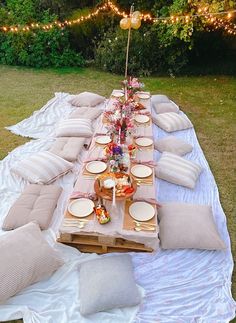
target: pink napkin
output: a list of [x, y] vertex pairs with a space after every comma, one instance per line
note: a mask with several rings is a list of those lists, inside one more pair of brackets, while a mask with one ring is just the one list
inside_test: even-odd
[[92, 159], [88, 159], [84, 162], [87, 163], [93, 161], [102, 161], [106, 163], [107, 161], [107, 159], [105, 158], [90, 158]]
[[155, 166], [158, 164], [156, 162], [151, 160], [149, 161], [134, 160], [133, 159], [132, 163], [139, 164], [141, 164], [149, 166]]
[[70, 198], [72, 199], [81, 198], [87, 198], [95, 201], [96, 199], [97, 201], [97, 195], [94, 193], [84, 193], [79, 191], [75, 191], [71, 194]]
[[161, 207], [161, 203], [160, 205], [156, 200], [157, 199], [151, 198], [133, 198], [133, 201], [143, 201], [148, 203], [155, 204], [157, 208], [160, 208]]

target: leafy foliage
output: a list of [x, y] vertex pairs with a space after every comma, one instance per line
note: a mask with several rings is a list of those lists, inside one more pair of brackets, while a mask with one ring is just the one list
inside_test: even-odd
[[[57, 67], [64, 66], [84, 66], [84, 60], [79, 52], [78, 53], [71, 48], [69, 40], [69, 34], [68, 30], [61, 30], [57, 28], [53, 28], [53, 29], [46, 31], [39, 30], [34, 32], [32, 31], [26, 33], [22, 32], [16, 33], [8, 33], [6, 34], [0, 33], [0, 63], [11, 65], [21, 65], [35, 67], [48, 67], [53, 66]], [[9, 24], [23, 24], [40, 20], [45, 23], [51, 22], [57, 18], [54, 14], [50, 14], [48, 10], [42, 11], [41, 8], [40, 0], [8, 0], [5, 7], [2, 7], [0, 13], [0, 19]]]

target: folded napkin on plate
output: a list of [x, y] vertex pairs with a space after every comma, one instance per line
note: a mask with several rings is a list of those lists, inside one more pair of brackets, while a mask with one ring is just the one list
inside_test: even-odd
[[141, 111], [143, 110], [139, 111], [138, 112], [139, 115], [144, 115], [151, 116], [151, 113], [148, 111]]
[[97, 195], [94, 193], [86, 193], [79, 191], [75, 191], [71, 194], [70, 199], [83, 198], [87, 198], [93, 200], [93, 201], [97, 200]]
[[157, 208], [160, 208], [161, 206], [162, 205], [158, 203], [156, 199], [152, 198], [133, 198], [133, 201], [136, 202], [140, 201], [141, 202], [145, 202], [156, 205]]
[[147, 161], [137, 160], [133, 160], [132, 163], [135, 164], [142, 164], [148, 166], [155, 166], [158, 164], [156, 162], [151, 160], [152, 161]]

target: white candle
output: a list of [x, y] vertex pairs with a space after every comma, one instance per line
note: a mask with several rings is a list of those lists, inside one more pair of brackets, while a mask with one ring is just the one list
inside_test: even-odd
[[116, 204], [116, 187], [115, 189], [116, 185], [115, 180], [114, 182], [113, 189], [112, 202], [112, 206], [115, 206]]

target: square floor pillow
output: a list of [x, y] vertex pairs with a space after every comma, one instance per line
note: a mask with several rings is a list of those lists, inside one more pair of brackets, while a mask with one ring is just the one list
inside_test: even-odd
[[0, 236], [0, 252], [1, 256], [0, 267], [0, 280], [1, 284], [0, 293], [0, 302], [2, 303], [32, 284], [40, 281], [49, 277], [58, 269], [63, 265], [63, 261], [59, 254], [47, 243], [43, 236], [39, 227], [36, 223], [30, 223], [24, 226]]
[[169, 98], [165, 95], [157, 94], [159, 95], [152, 95], [151, 100], [152, 104], [161, 103], [169, 103], [171, 102]]
[[199, 176], [202, 170], [201, 166], [193, 162], [171, 153], [167, 152], [163, 152], [162, 156], [157, 163], [155, 170], [156, 177], [167, 181], [171, 183], [184, 186], [189, 188], [194, 189]]
[[58, 156], [68, 161], [73, 162], [77, 160], [78, 160], [79, 155], [84, 146], [86, 139], [82, 137], [58, 137], [52, 145], [50, 149], [49, 148], [49, 152], [53, 153]]
[[193, 147], [192, 145], [188, 143], [181, 139], [177, 138], [173, 136], [168, 136], [161, 139], [155, 141], [154, 144], [155, 149], [161, 152], [167, 151], [177, 155], [182, 156], [192, 151]]
[[184, 130], [190, 128], [194, 127], [193, 126], [189, 119], [188, 119], [184, 116], [176, 113], [174, 112], [168, 112], [166, 113], [162, 113], [157, 115], [153, 115], [152, 118], [154, 123], [159, 127], [167, 132], [171, 132], [175, 131]]
[[93, 130], [91, 120], [89, 120], [80, 118], [78, 119], [70, 119], [64, 120], [60, 122], [59, 123], [56, 128], [56, 137], [81, 137], [88, 138], [92, 136], [93, 134]]
[[141, 302], [141, 295], [140, 295], [134, 279], [133, 268], [131, 258], [129, 255], [122, 255], [118, 256], [110, 256], [96, 259], [83, 263], [80, 268], [79, 288], [80, 302], [80, 313], [85, 316], [91, 314], [116, 308], [129, 307], [137, 305]]
[[39, 224], [40, 228], [43, 230], [48, 229], [50, 223], [62, 190], [60, 187], [52, 184], [50, 185], [45, 185], [29, 184], [25, 189], [20, 196], [15, 202], [10, 209], [3, 223], [2, 230], [12, 230], [34, 221]]
[[80, 107], [93, 107], [98, 105], [105, 101], [105, 97], [99, 95], [95, 93], [89, 92], [82, 92], [81, 94], [75, 95], [73, 99], [69, 101], [73, 106]]
[[71, 119], [79, 119], [77, 118], [84, 119], [88, 119], [92, 120], [97, 119], [101, 114], [103, 109], [95, 108], [82, 107], [75, 110], [70, 114], [68, 118]]
[[178, 113], [179, 111], [179, 107], [175, 104], [171, 102], [165, 102], [161, 103], [154, 103], [153, 106], [154, 111], [158, 114], [169, 112], [174, 112]]
[[11, 168], [11, 173], [12, 172], [23, 178], [31, 183], [36, 184], [49, 184], [67, 173], [73, 168], [73, 164], [54, 154], [50, 152], [47, 151], [43, 152], [36, 153], [27, 158], [23, 159]]
[[159, 235], [161, 243], [161, 247], [164, 249], [186, 249], [188, 248], [214, 250], [221, 250], [226, 248], [225, 244], [222, 240], [217, 230], [214, 220], [211, 207], [207, 205], [201, 205], [173, 202], [171, 203], [162, 203], [162, 207], [158, 209], [159, 229]]

